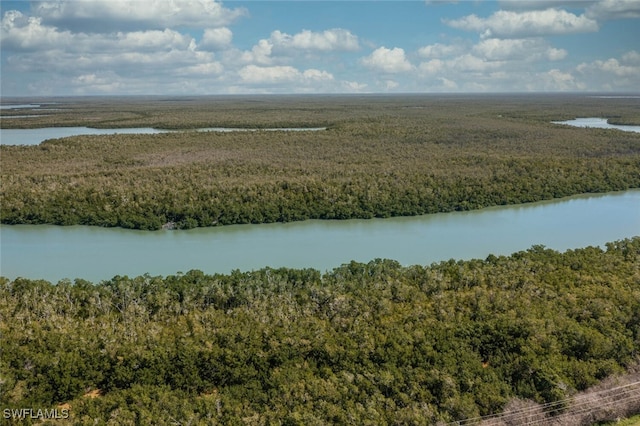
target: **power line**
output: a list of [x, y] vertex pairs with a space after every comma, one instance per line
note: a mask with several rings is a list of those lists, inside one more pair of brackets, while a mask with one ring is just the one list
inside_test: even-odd
[[[627, 384], [585, 394], [581, 394], [571, 397], [542, 404], [537, 404], [508, 412], [483, 416], [447, 423], [446, 425], [464, 426], [492, 420], [517, 420], [518, 424], [529, 425], [542, 424], [568, 417], [596, 411], [619, 405], [626, 402], [640, 401], [640, 388], [633, 388], [640, 385], [640, 380]], [[529, 421], [525, 423], [524, 416], [541, 413], [546, 418]], [[598, 402], [598, 407], [592, 407], [593, 402]], [[554, 416], [549, 419], [549, 415]]]

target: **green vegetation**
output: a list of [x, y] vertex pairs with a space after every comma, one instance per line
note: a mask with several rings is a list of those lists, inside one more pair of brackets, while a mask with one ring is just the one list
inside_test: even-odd
[[1, 146], [0, 217], [4, 224], [33, 223], [80, 224], [156, 230], [169, 223], [178, 228], [246, 223], [401, 216], [469, 209], [550, 199], [582, 193], [611, 191], [640, 187], [640, 135], [610, 130], [580, 129], [549, 123], [578, 116], [606, 116], [618, 121], [640, 122], [640, 113], [634, 100], [570, 96], [444, 96], [294, 97], [162, 99], [107, 99], [60, 100], [59, 109], [44, 117], [2, 121], [3, 126], [89, 125], [97, 127], [124, 127], [147, 126], [189, 129], [221, 126], [262, 128], [285, 127], [329, 127], [323, 132], [170, 133], [155, 135], [82, 136], [48, 141], [38, 146]]
[[634, 416], [627, 419], [604, 423], [599, 424], [601, 425], [612, 426], [639, 426], [640, 424], [640, 415], [636, 416]]
[[607, 244], [606, 250], [592, 247], [559, 253], [539, 246], [508, 256], [489, 256], [486, 260], [448, 261], [426, 266], [403, 267], [391, 260], [376, 260], [366, 264], [352, 262], [322, 275], [317, 270], [269, 269], [210, 276], [198, 271], [167, 277], [142, 276], [133, 278], [119, 276], [95, 285], [82, 280], [53, 283], [21, 279], [0, 281], [0, 406], [11, 408], [60, 406], [70, 410], [68, 423], [93, 424], [359, 424], [431, 424], [497, 413], [513, 398], [530, 399], [540, 403], [562, 400], [637, 362], [640, 345], [640, 237]]

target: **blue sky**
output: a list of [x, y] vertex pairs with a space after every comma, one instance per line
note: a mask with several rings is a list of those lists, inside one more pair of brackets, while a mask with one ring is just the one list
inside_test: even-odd
[[105, 0], [1, 1], [1, 96], [65, 95], [176, 94], [465, 92], [568, 92], [573, 91], [640, 92], [640, 0], [565, 1], [559, 0], [447, 1], [311, 1]]

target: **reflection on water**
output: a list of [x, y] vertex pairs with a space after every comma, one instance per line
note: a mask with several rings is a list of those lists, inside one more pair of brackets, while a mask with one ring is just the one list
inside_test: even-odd
[[353, 260], [364, 262], [377, 258], [390, 258], [405, 264], [427, 264], [452, 258], [458, 259], [485, 258], [488, 254], [505, 255], [539, 244], [558, 250], [596, 245], [640, 234], [640, 189], [610, 194], [572, 197], [557, 201], [491, 208], [475, 211], [384, 219], [333, 221], [314, 220], [282, 224], [238, 225], [177, 231], [157, 231], [153, 232], [81, 226], [64, 227], [43, 225], [0, 226], [1, 274], [8, 277], [42, 278], [53, 281], [78, 277], [98, 281], [118, 275], [167, 275], [198, 268], [207, 273], [227, 273], [234, 269], [248, 270], [266, 267], [311, 267], [324, 271]]

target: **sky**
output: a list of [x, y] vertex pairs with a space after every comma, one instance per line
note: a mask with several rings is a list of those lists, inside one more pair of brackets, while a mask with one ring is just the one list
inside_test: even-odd
[[563, 1], [557, 0], [445, 1], [436, 0], [392, 1], [322, 1], [106, 0], [1, 1], [0, 78], [2, 97], [100, 95], [185, 95], [291, 93], [357, 93], [598, 92], [635, 93], [640, 92], [640, 0]]

